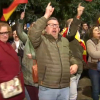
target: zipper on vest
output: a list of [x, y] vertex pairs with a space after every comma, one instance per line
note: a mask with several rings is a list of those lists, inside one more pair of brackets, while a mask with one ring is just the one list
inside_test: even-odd
[[[58, 51], [61, 64], [61, 77], [59, 82], [59, 86], [61, 82], [62, 76], [62, 63], [60, 53], [59, 48], [56, 40], [56, 43]], [[60, 87], [61, 87], [62, 86], [60, 86]]]

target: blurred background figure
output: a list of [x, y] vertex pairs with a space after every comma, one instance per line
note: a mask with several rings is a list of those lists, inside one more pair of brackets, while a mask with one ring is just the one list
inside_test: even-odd
[[86, 22], [82, 22], [79, 28], [80, 36], [81, 39], [85, 41], [86, 44], [86, 42], [89, 38], [88, 34], [89, 36], [89, 26]]
[[13, 42], [11, 44], [12, 46], [15, 50], [19, 58], [20, 63], [22, 64], [22, 61], [24, 49], [24, 44], [18, 37], [16, 31], [16, 24], [12, 26], [12, 30]]

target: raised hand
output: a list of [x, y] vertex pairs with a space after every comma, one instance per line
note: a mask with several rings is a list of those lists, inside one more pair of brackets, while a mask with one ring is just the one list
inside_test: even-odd
[[81, 6], [81, 3], [79, 3], [77, 10], [77, 16], [80, 16], [81, 18], [81, 14], [82, 15], [85, 8], [86, 7]]
[[49, 2], [46, 8], [46, 10], [44, 16], [47, 20], [50, 16], [51, 16], [54, 10], [55, 9], [51, 6], [51, 2], [50, 4]]
[[20, 19], [24, 19], [25, 15], [25, 12], [22, 12], [20, 16]]

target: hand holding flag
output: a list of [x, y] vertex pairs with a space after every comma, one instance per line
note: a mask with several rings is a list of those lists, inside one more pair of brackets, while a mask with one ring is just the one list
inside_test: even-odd
[[14, 0], [10, 6], [6, 9], [3, 9], [3, 15], [1, 19], [3, 21], [7, 21], [11, 15], [15, 10], [19, 4], [24, 3], [28, 3], [28, 0]]

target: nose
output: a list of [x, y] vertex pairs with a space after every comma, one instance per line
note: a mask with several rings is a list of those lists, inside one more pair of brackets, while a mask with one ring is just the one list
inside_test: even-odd
[[100, 30], [97, 31], [100, 33]]
[[4, 34], [4, 36], [8, 36], [8, 34]]

